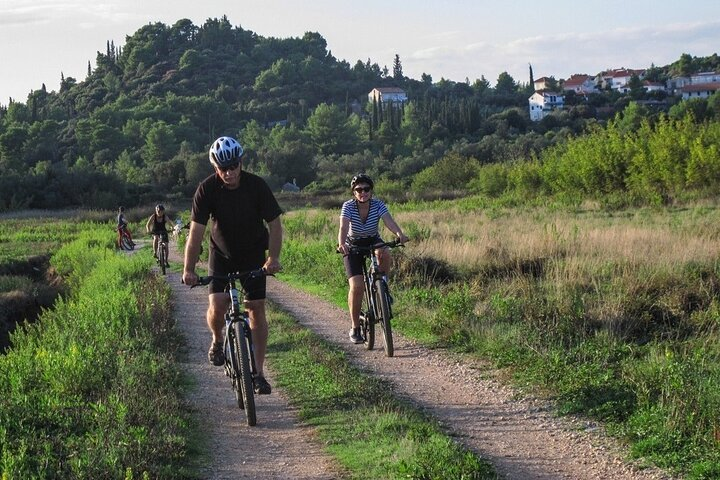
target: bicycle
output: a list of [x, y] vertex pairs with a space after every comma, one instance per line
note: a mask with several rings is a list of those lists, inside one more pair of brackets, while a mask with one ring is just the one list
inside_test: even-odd
[[227, 291], [231, 300], [230, 304], [224, 318], [226, 325], [223, 342], [223, 346], [225, 354], [225, 370], [226, 376], [230, 377], [237, 402], [239, 408], [245, 410], [248, 426], [256, 426], [256, 410], [254, 396], [254, 375], [257, 373], [248, 312], [240, 307], [239, 291], [236, 286], [236, 282], [243, 278], [253, 279], [263, 275], [270, 275], [264, 269], [250, 270], [252, 271], [230, 273], [226, 276], [211, 276], [199, 277], [197, 285], [207, 285], [214, 279], [228, 282]]
[[154, 253], [160, 266], [162, 274], [165, 275], [168, 264], [168, 239], [166, 233], [150, 233], [153, 237], [157, 236], [159, 237], [156, 249]]
[[134, 249], [135, 245], [131, 237], [126, 225], [123, 225], [117, 228], [118, 234], [118, 247], [122, 250], [127, 250], [129, 251]]
[[384, 340], [384, 350], [387, 357], [392, 357], [394, 353], [394, 346], [391, 321], [392, 317], [392, 299], [385, 274], [379, 270], [379, 262], [375, 250], [381, 248], [392, 248], [405, 246], [398, 240], [385, 242], [370, 246], [350, 246], [350, 253], [362, 255], [367, 259], [363, 263], [364, 296], [360, 316], [360, 323], [363, 342], [367, 350], [373, 350], [375, 341], [375, 323], [380, 324]]

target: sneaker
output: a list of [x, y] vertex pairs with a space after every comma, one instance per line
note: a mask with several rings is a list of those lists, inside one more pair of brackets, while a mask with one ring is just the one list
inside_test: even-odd
[[223, 351], [223, 347], [222, 343], [213, 343], [210, 348], [208, 352], [208, 358], [210, 363], [215, 366], [220, 366], [224, 365], [225, 361], [225, 356]]
[[271, 386], [263, 376], [258, 376], [253, 379], [254, 383], [254, 390], [255, 394], [260, 394], [262, 395], [271, 394]]
[[360, 327], [356, 328], [354, 328], [349, 331], [349, 335], [351, 343], [358, 344], [363, 343], [363, 340]]

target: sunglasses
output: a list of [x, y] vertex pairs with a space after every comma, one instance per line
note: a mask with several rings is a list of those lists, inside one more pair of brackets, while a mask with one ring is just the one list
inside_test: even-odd
[[226, 166], [219, 166], [217, 167], [219, 171], [224, 172], [233, 171], [237, 169], [239, 167], [240, 163], [239, 162]]
[[360, 193], [362, 192], [367, 193], [371, 191], [372, 189], [371, 187], [367, 186], [365, 187], [358, 187], [353, 189], [355, 192]]

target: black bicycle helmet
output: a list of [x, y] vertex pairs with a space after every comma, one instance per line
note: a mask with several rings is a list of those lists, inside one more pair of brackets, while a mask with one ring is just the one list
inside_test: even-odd
[[155, 208], [157, 210], [164, 211], [165, 209], [163, 204], [157, 204]]
[[350, 188], [353, 189], [357, 184], [361, 183], [365, 183], [369, 185], [371, 189], [374, 188], [374, 183], [372, 179], [368, 175], [364, 173], [359, 173], [353, 177], [350, 183]]

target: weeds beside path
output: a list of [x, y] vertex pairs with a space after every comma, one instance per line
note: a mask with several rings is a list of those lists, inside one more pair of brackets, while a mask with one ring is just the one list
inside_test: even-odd
[[518, 400], [510, 389], [487, 377], [491, 375], [443, 353], [421, 347], [397, 336], [395, 358], [386, 358], [382, 350], [366, 351], [362, 346], [350, 344], [347, 339], [348, 315], [345, 311], [274, 279], [268, 279], [268, 298], [306, 327], [345, 350], [350, 360], [369, 372], [389, 382], [397, 394], [410, 400], [435, 418], [465, 446], [491, 461], [501, 476], [513, 479], [588, 479], [611, 478], [634, 479], [667, 479], [672, 477], [653, 469], [642, 470], [623, 461], [620, 456], [621, 449], [609, 439], [604, 437], [595, 425], [577, 421], [555, 418], [548, 404], [527, 400]]

